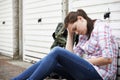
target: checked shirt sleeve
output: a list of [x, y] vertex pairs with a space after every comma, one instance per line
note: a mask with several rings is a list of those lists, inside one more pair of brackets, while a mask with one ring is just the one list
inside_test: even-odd
[[112, 37], [112, 33], [110, 28], [109, 25], [103, 22], [102, 22], [98, 24], [98, 34], [99, 44], [102, 52], [102, 56], [106, 58], [112, 58], [114, 53], [113, 54], [114, 50], [113, 52], [113, 47], [112, 42], [113, 44]]

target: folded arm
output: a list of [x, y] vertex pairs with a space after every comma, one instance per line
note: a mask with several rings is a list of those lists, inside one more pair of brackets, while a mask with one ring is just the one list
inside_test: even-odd
[[100, 66], [107, 65], [112, 63], [112, 59], [110, 58], [98, 57], [99, 58], [94, 58], [88, 59], [86, 60], [94, 65]]

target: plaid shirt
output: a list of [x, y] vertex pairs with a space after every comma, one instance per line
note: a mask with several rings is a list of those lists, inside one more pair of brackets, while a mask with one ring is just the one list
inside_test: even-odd
[[75, 53], [80, 56], [84, 56], [85, 59], [95, 58], [99, 57], [110, 58], [112, 59], [112, 63], [107, 65], [101, 66], [97, 66], [93, 65], [93, 66], [97, 71], [103, 79], [104, 80], [115, 80], [117, 69], [117, 61], [118, 47], [115, 39], [112, 34], [111, 30], [108, 24], [100, 20], [96, 20], [98, 21], [95, 21], [94, 28], [91, 34], [91, 36], [89, 40], [86, 39], [89, 38], [85, 35], [81, 35], [79, 36], [79, 40], [78, 44], [74, 47], [74, 53]]

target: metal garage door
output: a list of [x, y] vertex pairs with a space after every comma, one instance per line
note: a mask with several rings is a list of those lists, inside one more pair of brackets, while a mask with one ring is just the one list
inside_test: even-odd
[[51, 46], [53, 41], [52, 34], [56, 27], [58, 23], [62, 21], [62, 3], [61, 5], [62, 0], [23, 0], [23, 44], [24, 42], [23, 47], [23, 60], [33, 62], [31, 61], [36, 61], [44, 57], [50, 50], [50, 46]]
[[13, 16], [12, 7], [12, 0], [0, 0], [0, 54], [7, 55], [7, 56], [11, 56], [12, 58], [13, 54], [13, 19], [12, 14]]

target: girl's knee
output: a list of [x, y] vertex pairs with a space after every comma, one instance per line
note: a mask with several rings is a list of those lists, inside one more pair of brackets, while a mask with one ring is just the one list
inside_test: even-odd
[[61, 47], [57, 46], [52, 49], [53, 50], [57, 51], [61, 50]]
[[54, 47], [51, 51], [53, 53], [58, 53], [64, 48], [62, 48], [58, 46]]
[[48, 55], [49, 56], [56, 57], [60, 54], [61, 50], [61, 47], [57, 46], [53, 48]]

